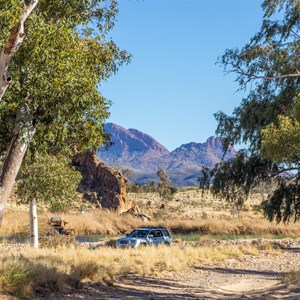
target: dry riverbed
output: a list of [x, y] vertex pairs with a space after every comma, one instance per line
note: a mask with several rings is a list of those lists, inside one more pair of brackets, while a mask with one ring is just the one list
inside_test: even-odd
[[[292, 277], [291, 272], [300, 270], [300, 241], [289, 240], [278, 242], [281, 249], [272, 254], [263, 253], [260, 257], [248, 255], [241, 258], [231, 258], [223, 262], [204, 264], [195, 267], [183, 274], [164, 272], [158, 277], [153, 277], [137, 276], [133, 274], [120, 278], [111, 286], [105, 286], [97, 284], [85, 283], [76, 290], [72, 289], [63, 294], [52, 293], [43, 295], [39, 298], [54, 299], [148, 299], [241, 299], [300, 299], [300, 282]], [[238, 244], [250, 241], [234, 241], [228, 242], [217, 241], [212, 243], [212, 248], [216, 244]]]

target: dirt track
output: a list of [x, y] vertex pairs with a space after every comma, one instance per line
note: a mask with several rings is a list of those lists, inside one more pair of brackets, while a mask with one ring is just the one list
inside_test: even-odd
[[71, 291], [63, 295], [59, 295], [55, 294], [47, 295], [47, 299], [154, 299], [237, 299], [300, 299], [300, 286], [299, 282], [294, 282], [286, 284], [282, 284], [282, 278], [285, 273], [294, 270], [300, 270], [300, 244], [294, 243], [277, 256], [267, 255], [260, 258], [249, 256], [245, 257], [241, 260], [235, 259], [230, 259], [222, 263], [197, 266], [184, 275], [176, 275], [168, 273], [162, 274], [162, 278], [144, 277], [131, 275], [126, 278], [120, 278], [113, 286], [109, 287], [98, 285], [86, 285], [79, 290]]

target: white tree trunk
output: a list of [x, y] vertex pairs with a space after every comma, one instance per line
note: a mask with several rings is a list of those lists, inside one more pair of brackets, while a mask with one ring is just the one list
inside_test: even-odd
[[8, 75], [8, 70], [9, 64], [13, 56], [18, 49], [22, 42], [25, 36], [24, 27], [25, 22], [28, 17], [34, 9], [37, 4], [39, 0], [32, 0], [29, 4], [24, 7], [24, 11], [20, 18], [20, 21], [12, 27], [10, 31], [9, 36], [0, 54], [0, 100], [1, 100], [12, 78]]
[[24, 155], [26, 151], [27, 145], [20, 142], [17, 136], [14, 136], [12, 140], [1, 170], [0, 175], [0, 225], [1, 227], [3, 216], [4, 210], [8, 199], [13, 187], [14, 182], [22, 162]]
[[35, 199], [29, 202], [29, 214], [30, 232], [30, 246], [34, 248], [38, 248], [39, 245], [38, 240], [38, 221], [37, 214], [36, 201]]
[[25, 154], [27, 149], [28, 144], [32, 138], [35, 131], [35, 129], [32, 125], [32, 115], [30, 110], [26, 102], [18, 111], [15, 124], [14, 135], [0, 171], [0, 225], [1, 227], [5, 207], [11, 192], [17, 175]]

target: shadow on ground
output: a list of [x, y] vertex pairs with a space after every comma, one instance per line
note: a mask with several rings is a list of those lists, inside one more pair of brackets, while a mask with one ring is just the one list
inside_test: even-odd
[[[281, 284], [276, 286], [271, 289], [255, 291], [246, 294], [244, 293], [236, 293], [227, 291], [208, 289], [204, 287], [190, 285], [186, 283], [178, 283], [178, 280], [168, 280], [145, 277], [131, 276], [121, 280], [115, 285], [110, 287], [97, 284], [86, 284], [79, 290], [73, 290], [68, 293], [57, 295], [59, 294], [46, 295], [47, 299], [55, 299], [59, 300], [64, 299], [68, 300], [73, 299], [105, 299], [109, 300], [134, 299], [147, 299], [151, 300], [162, 299], [175, 299], [173, 300], [186, 299], [188, 300], [193, 299], [276, 299], [293, 300], [300, 299], [300, 289], [295, 287], [294, 289], [288, 289], [286, 285]], [[217, 272], [231, 272], [236, 271], [240, 274], [243, 274], [250, 270], [231, 270], [219, 268], [210, 268]], [[272, 272], [258, 272], [268, 277], [278, 276], [278, 273]], [[255, 271], [251, 271], [255, 274]]]

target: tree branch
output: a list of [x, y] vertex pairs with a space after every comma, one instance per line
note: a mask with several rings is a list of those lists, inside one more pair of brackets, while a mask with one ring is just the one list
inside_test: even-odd
[[298, 33], [291, 29], [291, 31], [294, 35], [296, 37], [300, 39], [300, 35]]
[[282, 74], [271, 76], [264, 76], [252, 75], [242, 74], [242, 75], [250, 77], [249, 78], [249, 80], [265, 79], [267, 80], [282, 79], [287, 78], [300, 77], [300, 73], [296, 72], [298, 73], [290, 74], [286, 74], [282, 75]]
[[8, 74], [8, 70], [10, 62], [13, 56], [16, 52], [20, 46], [25, 36], [24, 27], [25, 22], [36, 6], [39, 0], [31, 0], [30, 3], [24, 6], [24, 11], [20, 18], [20, 21], [12, 27], [10, 31], [9, 36], [5, 44], [3, 49], [0, 54], [0, 100], [1, 100], [8, 86], [12, 79]]

